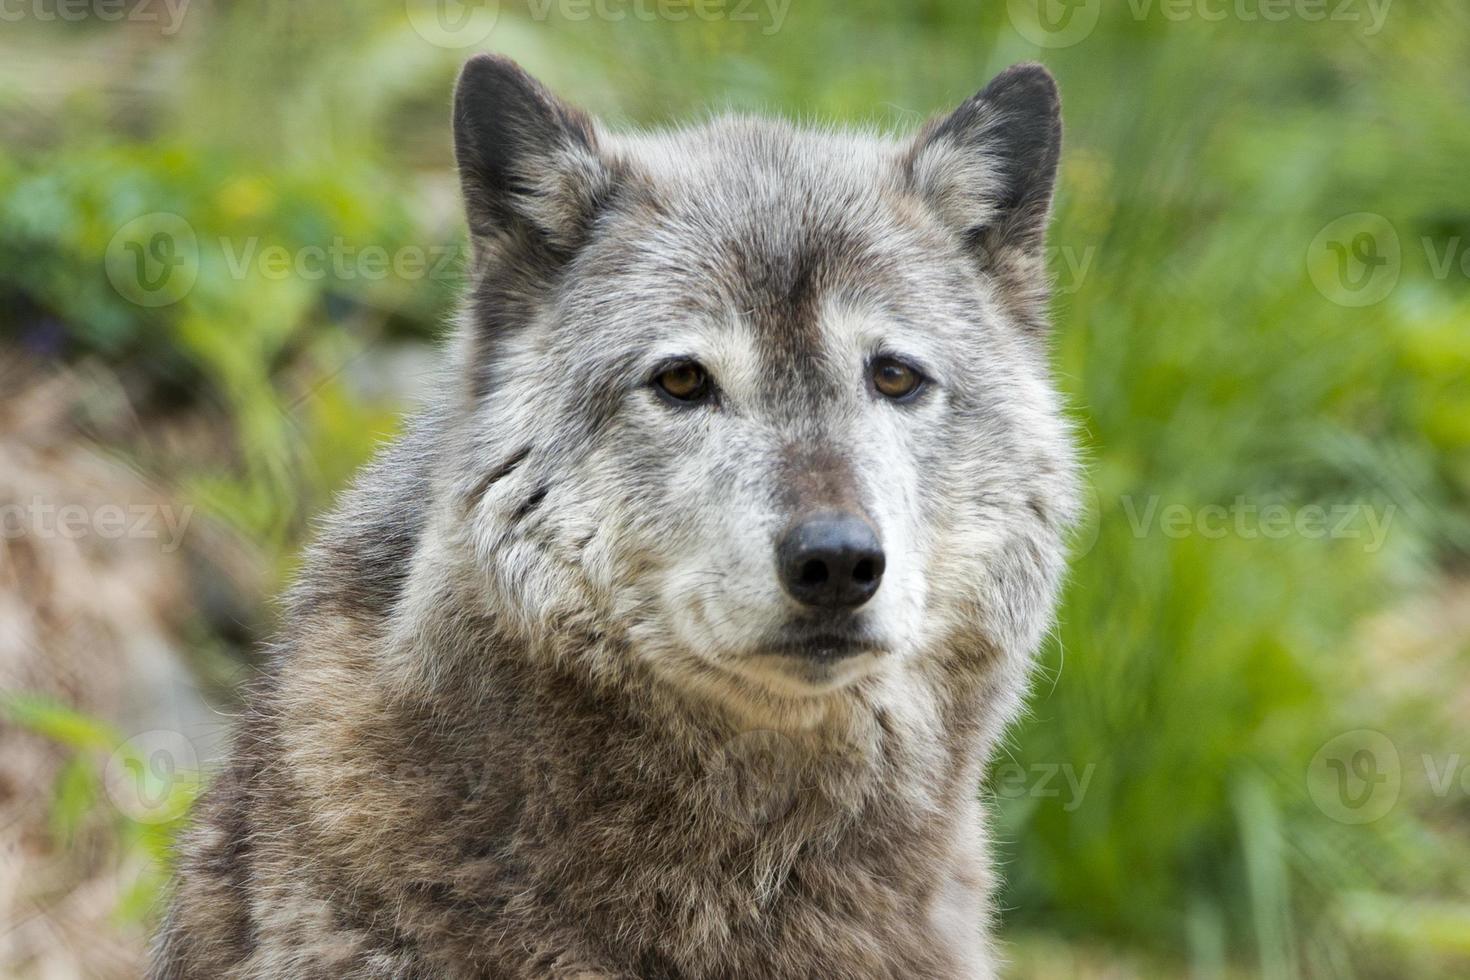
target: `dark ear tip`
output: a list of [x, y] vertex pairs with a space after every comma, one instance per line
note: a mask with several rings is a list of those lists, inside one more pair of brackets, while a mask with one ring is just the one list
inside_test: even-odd
[[461, 70], [461, 77], [483, 77], [487, 75], [511, 73], [524, 74], [524, 70], [510, 57], [498, 53], [482, 52], [473, 55], [466, 60]]
[[1011, 66], [996, 76], [980, 94], [980, 99], [1004, 106], [1010, 106], [1051, 114], [1059, 113], [1060, 106], [1060, 94], [1055, 78], [1047, 68], [1036, 62], [1025, 62]]
[[521, 86], [532, 84], [532, 78], [515, 61], [503, 55], [486, 53], [480, 53], [469, 58], [461, 69], [455, 89], [456, 101], [486, 90], [512, 85]]

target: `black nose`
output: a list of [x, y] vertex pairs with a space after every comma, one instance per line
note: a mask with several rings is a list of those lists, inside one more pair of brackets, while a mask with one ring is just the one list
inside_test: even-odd
[[854, 515], [843, 513], [827, 513], [804, 519], [788, 530], [777, 545], [777, 561], [783, 585], [791, 596], [805, 605], [827, 608], [851, 608], [866, 602], [878, 589], [885, 567], [885, 557], [877, 537], [867, 522]]

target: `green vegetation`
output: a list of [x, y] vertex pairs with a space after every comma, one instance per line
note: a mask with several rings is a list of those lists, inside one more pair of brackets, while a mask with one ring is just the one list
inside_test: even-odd
[[[616, 124], [677, 123], [712, 105], [896, 127], [959, 102], [1010, 62], [1039, 57], [1059, 76], [1069, 128], [1054, 229], [1058, 368], [1091, 462], [1096, 501], [1027, 721], [1013, 738], [994, 782], [1008, 931], [1021, 960], [1057, 941], [1150, 964], [1145, 975], [1457, 976], [1470, 966], [1470, 780], [1433, 778], [1464, 745], [1470, 650], [1463, 633], [1445, 671], [1427, 676], [1366, 625], [1464, 573], [1470, 541], [1470, 16], [1458, 3], [1108, 4], [1076, 7], [1076, 44], [1037, 49], [1003, 2], [694, 4], [582, 2], [503, 6], [485, 47], [511, 54], [565, 95]], [[201, 508], [262, 549], [282, 582], [311, 516], [394, 424], [402, 400], [365, 368], [383, 350], [420, 349], [441, 335], [459, 284], [461, 233], [448, 155], [447, 92], [467, 52], [426, 42], [422, 7], [272, 3], [189, 8], [177, 34], [131, 23], [10, 23], [0, 48], [0, 342], [37, 355], [107, 365], [151, 412], [206, 418], [224, 434], [210, 459], [151, 459]], [[174, 302], [137, 306], [109, 283], [110, 241], [131, 219], [154, 211], [181, 215], [197, 240], [197, 277]], [[1365, 729], [1385, 733], [1402, 763], [1400, 801], [1366, 823], [1312, 790], [1313, 766], [1336, 736]], [[24, 717], [82, 752], [76, 719], [31, 704]], [[71, 774], [57, 790], [58, 820], [97, 795]], [[265, 256], [273, 245], [327, 273], [279, 272]]]

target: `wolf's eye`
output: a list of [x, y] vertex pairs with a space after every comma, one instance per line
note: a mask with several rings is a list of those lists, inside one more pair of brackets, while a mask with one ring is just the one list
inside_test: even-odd
[[922, 388], [925, 378], [918, 370], [894, 357], [884, 356], [874, 360], [871, 367], [871, 377], [874, 388], [886, 398], [901, 401], [911, 398]]
[[709, 397], [711, 384], [708, 374], [703, 367], [693, 361], [685, 361], [668, 366], [655, 376], [653, 380], [657, 390], [668, 399], [681, 404], [692, 404], [702, 402]]

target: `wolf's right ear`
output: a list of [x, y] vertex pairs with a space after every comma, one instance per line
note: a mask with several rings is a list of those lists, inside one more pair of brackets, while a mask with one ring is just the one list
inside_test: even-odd
[[488, 238], [502, 240], [529, 237], [555, 254], [569, 254], [583, 244], [595, 216], [612, 189], [612, 172], [599, 154], [596, 126], [588, 116], [564, 103], [507, 57], [481, 54], [468, 60], [456, 85], [453, 114], [455, 153], [471, 236], [477, 247]]

